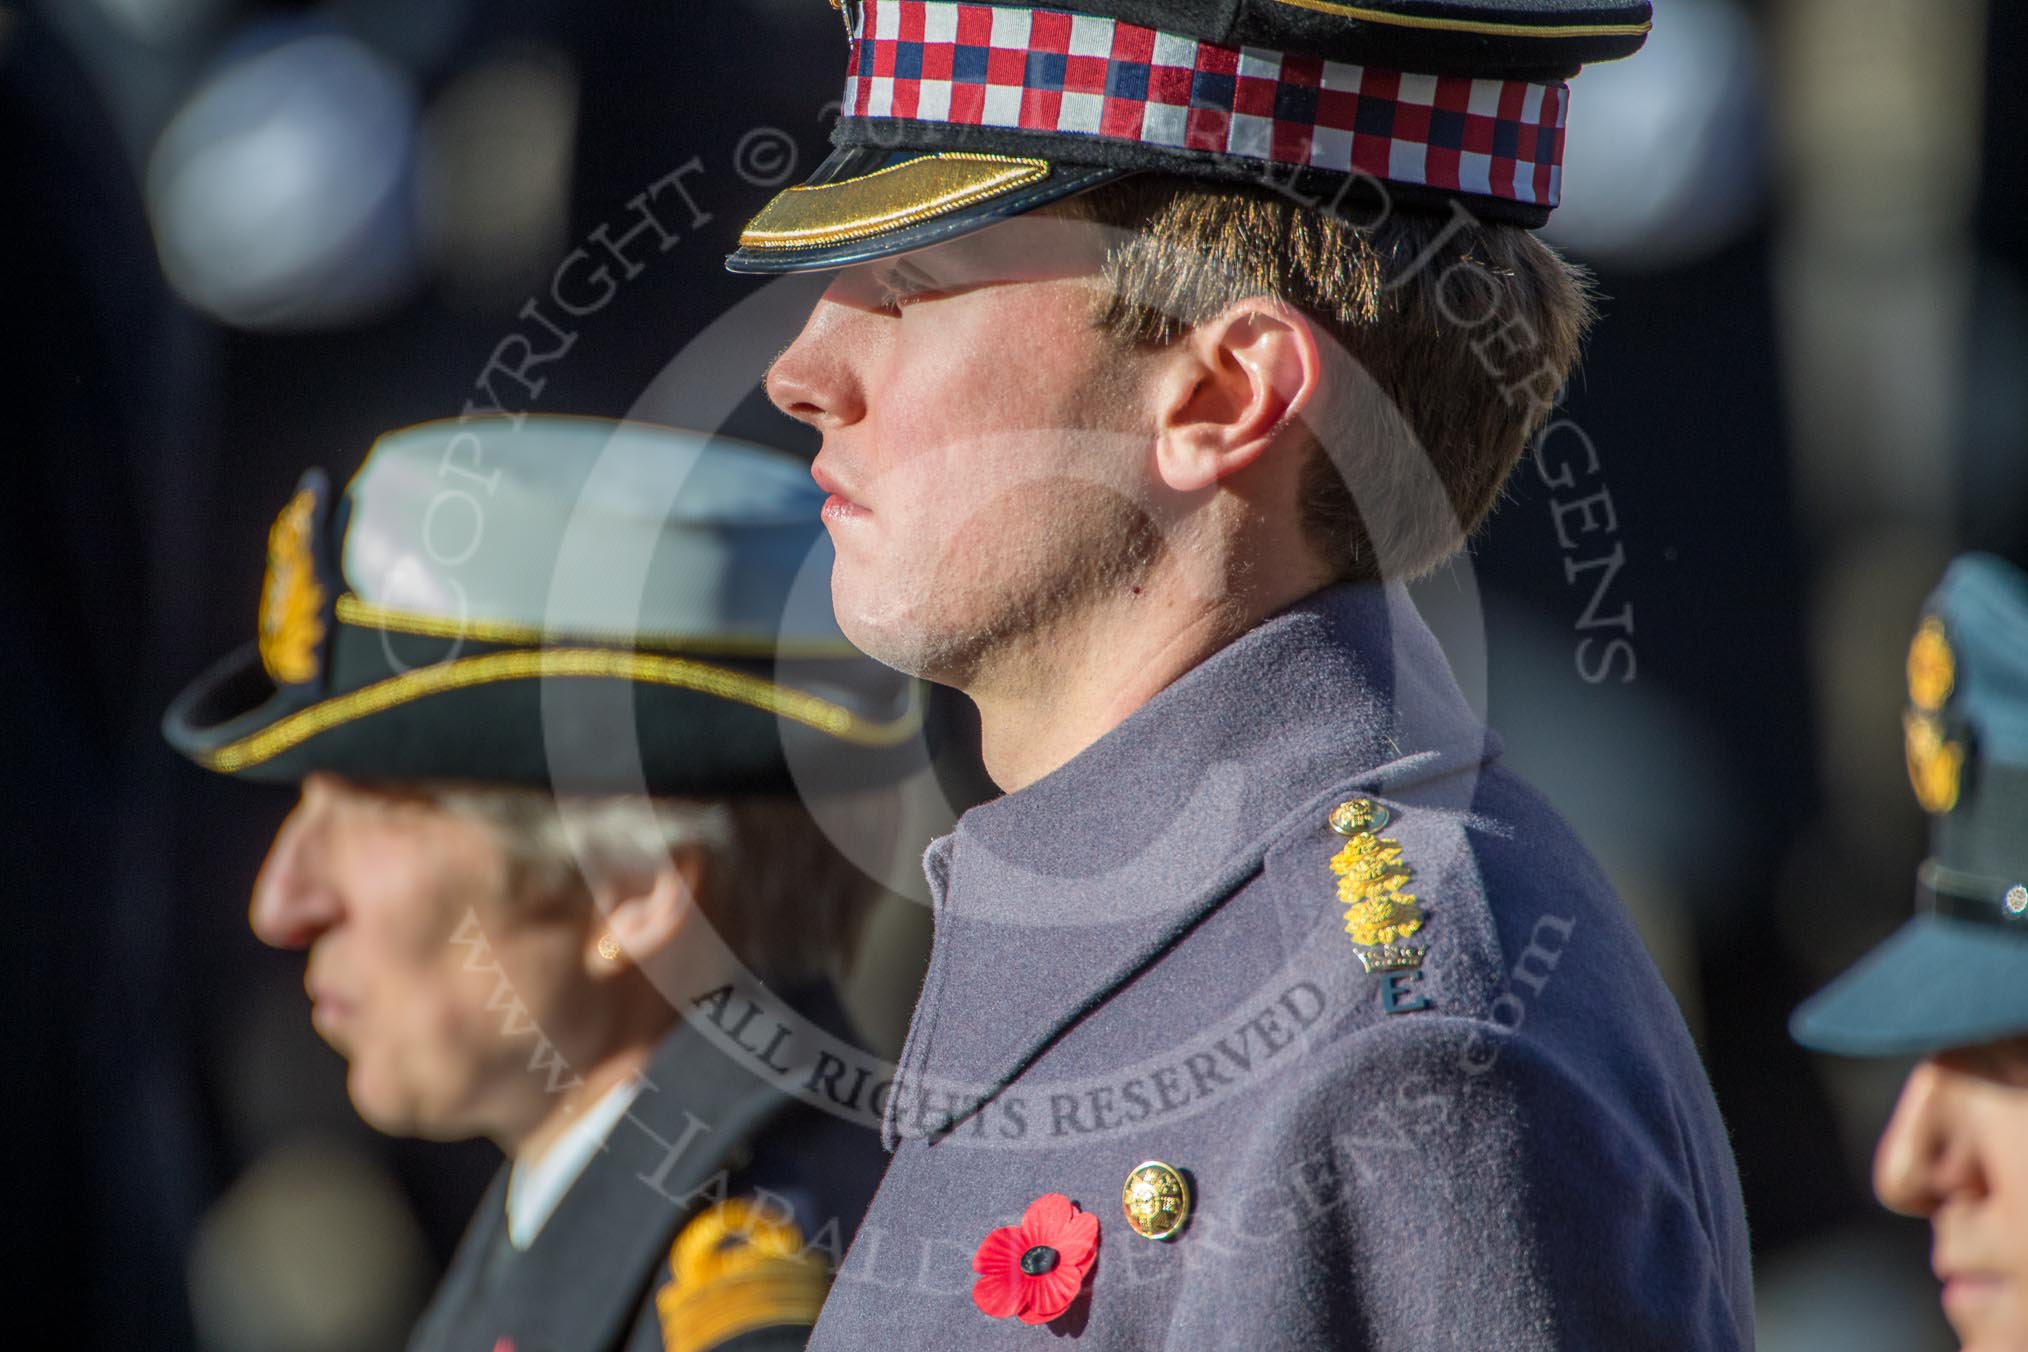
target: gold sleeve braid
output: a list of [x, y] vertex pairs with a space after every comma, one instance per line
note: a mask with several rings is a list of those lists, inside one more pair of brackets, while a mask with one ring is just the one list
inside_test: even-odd
[[804, 1252], [804, 1238], [794, 1222], [745, 1198], [732, 1198], [710, 1207], [687, 1223], [672, 1245], [669, 1263], [671, 1280], [655, 1294], [666, 1352], [705, 1352], [745, 1333], [774, 1325], [814, 1325], [829, 1287], [826, 1264]]

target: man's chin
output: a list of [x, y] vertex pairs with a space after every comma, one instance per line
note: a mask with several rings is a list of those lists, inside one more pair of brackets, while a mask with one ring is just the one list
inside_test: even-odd
[[2011, 1282], [2001, 1281], [1988, 1289], [1959, 1294], [1955, 1300], [1946, 1298], [1943, 1311], [1960, 1341], [1963, 1352], [2020, 1352], [2028, 1347], [2028, 1314], [2017, 1302], [2018, 1293]]
[[863, 602], [858, 588], [833, 571], [833, 609], [840, 630], [853, 646], [883, 665], [912, 676], [933, 681], [942, 679], [934, 668], [936, 645], [917, 615], [888, 601]]
[[1949, 1320], [1960, 1344], [1960, 1352], [2021, 1352], [2028, 1347], [2028, 1327], [2009, 1319], [1997, 1321], [1978, 1320], [1961, 1324], [1956, 1320]]
[[447, 1141], [467, 1139], [476, 1133], [438, 1119], [411, 1095], [394, 1092], [389, 1086], [377, 1082], [354, 1067], [347, 1075], [348, 1096], [357, 1115], [374, 1131], [392, 1137]]
[[945, 635], [910, 626], [852, 625], [841, 621], [841, 629], [856, 647], [877, 662], [896, 671], [935, 684], [966, 691], [977, 668], [975, 654], [963, 644]]

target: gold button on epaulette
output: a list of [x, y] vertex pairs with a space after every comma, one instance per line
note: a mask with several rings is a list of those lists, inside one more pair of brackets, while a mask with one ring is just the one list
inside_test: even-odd
[[1348, 837], [1380, 830], [1389, 822], [1391, 816], [1385, 807], [1363, 798], [1342, 802], [1331, 811], [1328, 820], [1331, 830]]
[[1179, 1171], [1163, 1162], [1150, 1160], [1137, 1165], [1130, 1173], [1123, 1188], [1122, 1202], [1127, 1221], [1137, 1234], [1156, 1240], [1168, 1239], [1182, 1229], [1190, 1213], [1191, 1197], [1187, 1182]]

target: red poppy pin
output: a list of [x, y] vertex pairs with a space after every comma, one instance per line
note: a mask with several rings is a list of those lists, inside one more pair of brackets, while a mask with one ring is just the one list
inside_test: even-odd
[[1099, 1221], [1061, 1194], [1050, 1193], [1030, 1203], [1018, 1225], [996, 1228], [983, 1240], [974, 1255], [973, 1269], [981, 1275], [972, 1292], [976, 1306], [991, 1318], [1019, 1317], [1023, 1322], [1042, 1325], [1062, 1314], [1077, 1297], [1096, 1254]]

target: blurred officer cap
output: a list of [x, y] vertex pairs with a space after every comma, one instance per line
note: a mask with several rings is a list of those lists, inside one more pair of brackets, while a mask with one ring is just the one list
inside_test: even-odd
[[1954, 561], [1927, 602], [1908, 656], [1909, 703], [1904, 715], [1908, 770], [1917, 798], [1932, 816], [1931, 854], [1918, 872], [1916, 916], [1793, 1015], [1790, 1031], [1799, 1042], [1819, 1050], [1861, 1056], [1925, 1053], [2028, 1033], [2028, 576], [1996, 557], [1972, 553]]
[[586, 793], [689, 795], [851, 788], [900, 777], [922, 763], [924, 687], [861, 656], [837, 629], [829, 608], [829, 542], [818, 515], [823, 496], [800, 459], [757, 446], [679, 429], [589, 418], [503, 415], [426, 423], [381, 436], [343, 494], [334, 497], [322, 471], [310, 471], [271, 529], [257, 638], [203, 675], [168, 709], [163, 729], [172, 746], [201, 766], [249, 779], [291, 782], [319, 769], [369, 781], [458, 780]]

